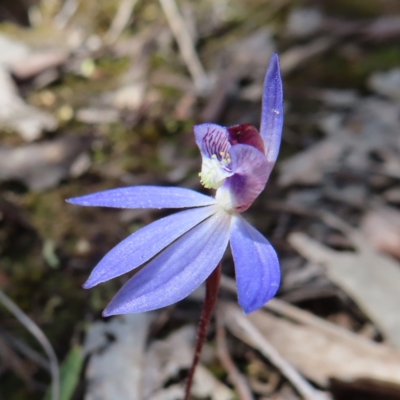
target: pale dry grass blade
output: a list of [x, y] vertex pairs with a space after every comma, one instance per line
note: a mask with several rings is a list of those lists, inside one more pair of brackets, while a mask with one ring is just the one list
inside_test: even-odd
[[104, 38], [104, 39], [107, 44], [111, 44], [115, 42], [129, 23], [133, 10], [139, 0], [121, 0], [119, 7], [110, 27]]
[[323, 393], [319, 392], [310, 385], [307, 380], [302, 377], [296, 369], [279, 354], [279, 353], [244, 314], [238, 307], [231, 304], [224, 304], [222, 307], [225, 324], [232, 333], [251, 346], [259, 350], [282, 374], [293, 386], [305, 400], [326, 400], [329, 398]]
[[60, 378], [58, 361], [54, 349], [44, 333], [10, 298], [6, 294], [0, 290], [0, 301], [15, 317], [36, 339], [40, 344], [48, 357], [50, 365], [50, 372], [52, 380], [51, 393], [51, 400], [59, 400], [60, 392]]
[[209, 80], [205, 71], [200, 61], [197, 53], [189, 30], [176, 4], [175, 0], [159, 0], [178, 45], [183, 59], [186, 64], [194, 82], [196, 89], [201, 93], [207, 91], [209, 86]]

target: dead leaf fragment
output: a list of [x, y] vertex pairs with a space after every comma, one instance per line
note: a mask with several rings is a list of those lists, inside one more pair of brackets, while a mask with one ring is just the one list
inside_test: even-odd
[[4, 67], [0, 65], [0, 128], [12, 129], [16, 131], [27, 141], [32, 141], [38, 139], [45, 130], [50, 131], [55, 130], [57, 126], [57, 121], [53, 115], [25, 103], [18, 93], [17, 88], [12, 79], [9, 73]]
[[0, 65], [10, 66], [14, 63], [19, 61], [26, 57], [29, 53], [29, 49], [26, 45], [21, 42], [6, 35], [0, 33]]
[[0, 181], [15, 180], [21, 181], [28, 187], [33, 190], [39, 191], [53, 187], [58, 184], [60, 180], [69, 176], [77, 176], [86, 171], [90, 164], [88, 157], [85, 153], [89, 147], [91, 140], [87, 138], [71, 136], [59, 139], [26, 145], [14, 148], [4, 147], [0, 147]]
[[262, 311], [258, 311], [247, 316], [250, 320], [276, 349], [286, 359], [308, 378], [323, 386], [327, 386], [330, 378], [353, 380], [360, 378], [378, 379], [394, 383], [400, 383], [400, 352], [383, 345], [370, 342], [363, 338], [354, 335], [354, 339], [346, 338], [320, 330], [315, 327], [298, 324]]
[[398, 186], [390, 189], [389, 189], [383, 193], [383, 196], [385, 200], [391, 203], [400, 204], [400, 187]]
[[107, 108], [96, 108], [92, 107], [90, 108], [83, 108], [78, 110], [76, 114], [76, 119], [81, 122], [89, 124], [101, 124], [114, 123], [118, 121], [119, 117], [119, 113], [115, 110]]
[[[267, 29], [262, 28], [251, 35], [240, 40], [227, 49], [227, 53], [222, 55], [229, 58], [230, 64], [234, 66], [236, 73], [240, 76], [246, 76], [251, 75], [255, 80], [262, 81], [265, 73], [265, 66], [268, 65], [270, 58], [275, 48], [275, 44], [273, 40], [271, 31]], [[224, 68], [223, 74], [227, 72]]]
[[4, 34], [0, 34], [0, 65], [5, 67], [15, 76], [20, 79], [27, 79], [35, 76], [46, 70], [62, 65], [67, 59], [69, 55], [68, 51], [61, 50], [57, 47], [42, 49], [32, 49], [22, 42]]
[[323, 20], [323, 15], [318, 9], [314, 8], [294, 8], [290, 13], [286, 25], [285, 31], [288, 36], [295, 38], [306, 38], [318, 32], [322, 26]]
[[[267, 340], [252, 322], [245, 316], [240, 308], [236, 305], [226, 303], [221, 305], [221, 314], [228, 329], [236, 336], [251, 346], [259, 350], [290, 382], [293, 386], [305, 400], [330, 400], [330, 396], [316, 389], [307, 382], [298, 372], [291, 363], [287, 361], [273, 344]], [[259, 311], [252, 315], [262, 312]]]
[[318, 184], [322, 179], [326, 170], [330, 164], [334, 166], [337, 159], [343, 151], [345, 147], [345, 142], [331, 139], [326, 139], [306, 150], [281, 163], [280, 170], [279, 184], [283, 186], [288, 186], [294, 184]]
[[396, 68], [386, 72], [377, 72], [372, 75], [368, 80], [368, 84], [370, 88], [379, 94], [386, 96], [394, 100], [400, 100], [400, 69]]
[[364, 29], [364, 34], [367, 40], [375, 42], [389, 40], [396, 38], [400, 35], [400, 17], [397, 15], [384, 15], [377, 18], [370, 24]]
[[33, 77], [49, 69], [57, 67], [65, 63], [68, 58], [69, 54], [65, 52], [57, 50], [47, 50], [33, 53], [20, 60], [16, 61], [10, 65], [10, 70], [17, 78], [22, 79], [28, 79]]
[[395, 178], [400, 178], [400, 163], [398, 155], [400, 148], [398, 137], [400, 122], [398, 107], [395, 103], [373, 97], [368, 97], [355, 102], [354, 107], [350, 113], [338, 112], [317, 116], [317, 126], [327, 134], [326, 138], [300, 153], [284, 161], [281, 167], [280, 185], [285, 186], [296, 184], [317, 184], [322, 183], [324, 176], [329, 172], [341, 171], [345, 170], [370, 172]]
[[296, 69], [304, 63], [309, 61], [310, 59], [327, 51], [336, 43], [336, 40], [326, 36], [318, 38], [311, 42], [304, 45], [293, 46], [282, 54], [280, 58], [281, 66], [281, 70], [283, 75], [287, 75]]
[[[193, 326], [186, 326], [174, 332], [164, 340], [159, 340], [152, 343], [146, 356], [146, 360], [143, 387], [144, 389], [143, 397], [145, 400], [162, 399], [181, 400], [183, 396], [183, 386], [177, 386], [165, 388], [163, 386], [172, 379], [176, 379], [179, 373], [183, 369], [187, 369], [191, 366], [194, 348], [194, 342], [196, 335], [195, 330]], [[204, 366], [199, 365], [195, 373], [192, 391], [193, 395], [199, 398], [209, 397], [213, 400], [234, 400], [234, 393], [227, 387], [216, 379]]]
[[380, 206], [373, 209], [365, 214], [361, 222], [361, 230], [367, 239], [375, 249], [391, 255], [400, 259], [400, 213], [394, 208], [386, 206]]
[[114, 92], [112, 102], [113, 108], [126, 110], [137, 111], [142, 105], [145, 99], [148, 83], [148, 58], [146, 55], [142, 55], [139, 61], [135, 60], [124, 78], [124, 82], [121, 87]]
[[84, 351], [91, 354], [86, 374], [88, 384], [84, 400], [141, 400], [141, 382], [143, 378], [144, 350], [152, 314], [146, 313], [130, 314], [114, 318], [110, 323], [96, 322], [91, 328], [85, 340]]
[[352, 241], [356, 240], [356, 252], [341, 252], [332, 250], [303, 233], [292, 233], [289, 237], [290, 244], [304, 257], [311, 262], [320, 264], [325, 267], [329, 278], [340, 287], [357, 303], [360, 308], [376, 325], [387, 339], [398, 348], [400, 348], [400, 265], [394, 260], [375, 251], [367, 241], [359, 234], [352, 232]]

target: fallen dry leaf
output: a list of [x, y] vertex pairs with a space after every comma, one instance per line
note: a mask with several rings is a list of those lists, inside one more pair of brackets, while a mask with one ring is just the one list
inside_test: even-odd
[[7, 67], [11, 67], [12, 64], [17, 62], [27, 57], [30, 51], [28, 47], [23, 43], [19, 41], [4, 34], [0, 34], [0, 65], [4, 65]]
[[[260, 351], [283, 375], [296, 389], [305, 400], [326, 400], [331, 399], [329, 395], [316, 389], [307, 382], [296, 370], [290, 362], [282, 356], [282, 354], [260, 331], [252, 322], [249, 318], [244, 315], [242, 311], [238, 306], [233, 304], [223, 303], [220, 307], [222, 316], [224, 323], [231, 332], [246, 343]], [[257, 311], [252, 315], [257, 315], [263, 311]]]
[[141, 384], [143, 377], [143, 366], [145, 358], [144, 352], [149, 328], [152, 318], [150, 313], [124, 315], [113, 319], [109, 323], [97, 322], [91, 327], [85, 340], [84, 348], [85, 354], [91, 354], [86, 372], [87, 386], [85, 400], [141, 400]]
[[118, 89], [115, 92], [112, 96], [112, 104], [114, 108], [133, 111], [137, 111], [142, 105], [145, 99], [148, 83], [148, 57], [143, 54], [139, 59], [135, 59], [130, 69], [124, 77], [122, 86]]
[[[192, 361], [196, 334], [194, 326], [186, 326], [174, 332], [165, 339], [156, 341], [151, 344], [146, 355], [146, 360], [143, 387], [144, 391], [143, 397], [145, 400], [162, 399], [181, 400], [184, 393], [184, 389], [182, 385], [164, 388], [165, 384], [172, 379], [178, 379], [180, 370], [189, 369]], [[193, 395], [199, 398], [207, 397], [213, 400], [234, 400], [234, 393], [227, 387], [216, 379], [204, 366], [199, 365], [195, 373], [192, 391]]]
[[69, 55], [67, 52], [56, 50], [48, 50], [33, 53], [11, 64], [10, 69], [14, 76], [20, 79], [28, 79], [33, 77], [49, 69], [57, 67], [63, 64], [67, 61]]
[[[229, 64], [234, 68], [236, 76], [250, 76], [254, 79], [262, 82], [265, 72], [265, 66], [268, 65], [270, 57], [275, 50], [275, 44], [272, 36], [272, 32], [268, 29], [262, 28], [249, 36], [234, 42], [234, 44], [227, 47], [226, 51], [220, 56], [226, 61], [226, 56], [229, 60]], [[226, 72], [226, 67], [223, 67], [221, 73], [222, 77]]]
[[384, 192], [383, 195], [384, 199], [388, 202], [396, 204], [400, 204], [400, 187], [398, 186], [391, 188]]
[[329, 169], [329, 165], [335, 166], [337, 159], [343, 151], [346, 145], [345, 142], [328, 138], [285, 161], [280, 164], [280, 168], [279, 185], [286, 186], [294, 184], [302, 184], [306, 185], [319, 183], [322, 179], [327, 169]]
[[367, 40], [376, 42], [394, 39], [400, 35], [400, 17], [397, 15], [384, 15], [377, 18], [370, 24], [364, 29], [364, 34]]
[[309, 7], [311, 8], [296, 8], [291, 11], [287, 19], [286, 24], [285, 31], [286, 35], [292, 38], [301, 38], [299, 39], [307, 38], [317, 33], [322, 28], [323, 20], [323, 15], [319, 9]]
[[31, 189], [39, 191], [53, 187], [58, 184], [60, 180], [69, 176], [78, 176], [87, 170], [90, 164], [90, 159], [86, 152], [92, 140], [86, 137], [70, 136], [54, 140], [25, 145], [13, 148], [4, 146], [0, 147], [0, 181], [16, 180], [22, 182]]
[[76, 120], [88, 124], [107, 124], [114, 123], [118, 122], [119, 118], [119, 113], [115, 110], [103, 107], [104, 108], [98, 108], [92, 107], [90, 108], [85, 108], [79, 109], [76, 113]]
[[374, 343], [356, 335], [352, 338], [346, 338], [320, 330], [315, 327], [301, 325], [265, 312], [260, 311], [247, 316], [250, 320], [281, 354], [285, 358], [308, 378], [326, 387], [330, 378], [337, 378], [351, 380], [361, 378], [378, 379], [395, 383], [400, 383], [400, 352], [394, 350], [387, 346]]
[[281, 70], [283, 75], [287, 75], [314, 57], [326, 52], [336, 44], [336, 40], [331, 37], [326, 36], [315, 39], [311, 42], [304, 45], [293, 46], [281, 54], [280, 60], [281, 62]]
[[[400, 351], [394, 350], [388, 346], [370, 341], [365, 338], [323, 320], [321, 326], [317, 324], [305, 324], [276, 316], [271, 313], [259, 310], [245, 317], [267, 340], [281, 356], [308, 378], [323, 387], [329, 386], [330, 379], [339, 379], [351, 381], [358, 379], [364, 379], [375, 380], [395, 384], [400, 384]], [[231, 304], [225, 304], [223, 308], [225, 314], [224, 321], [234, 334], [254, 345], [253, 337], [240, 328], [237, 318], [238, 307]], [[333, 325], [332, 329], [326, 329], [326, 325]], [[317, 317], [312, 315], [312, 319], [321, 319]]]
[[400, 100], [400, 68], [396, 68], [386, 72], [376, 72], [372, 74], [368, 81], [369, 87], [377, 93], [388, 97], [396, 101]]
[[0, 34], [0, 65], [4, 66], [15, 76], [20, 79], [26, 79], [31, 78], [51, 68], [57, 67], [65, 63], [69, 55], [68, 51], [62, 50], [58, 47], [39, 49], [32, 49], [23, 42], [1, 33]]
[[17, 131], [26, 141], [32, 141], [38, 139], [41, 135], [43, 131], [51, 131], [56, 129], [57, 125], [57, 121], [55, 117], [49, 113], [27, 104], [23, 100], [19, 95], [17, 88], [10, 75], [4, 66], [0, 66], [0, 127]]
[[358, 233], [352, 230], [350, 238], [356, 248], [356, 252], [342, 252], [333, 250], [302, 233], [292, 233], [289, 237], [289, 243], [304, 257], [311, 262], [320, 264], [325, 267], [328, 277], [351, 297], [365, 314], [373, 321], [387, 339], [398, 348], [400, 347], [400, 264], [393, 259], [375, 251], [367, 241]]
[[376, 249], [400, 259], [400, 212], [394, 208], [386, 206], [378, 206], [366, 213], [361, 220], [361, 230], [367, 239], [375, 249]]
[[[400, 178], [400, 161], [398, 155], [400, 148], [400, 143], [398, 139], [398, 133], [400, 126], [400, 118], [398, 107], [395, 103], [371, 97], [367, 97], [355, 102], [350, 113], [335, 111], [317, 117], [317, 126], [328, 136], [316, 144], [286, 160], [281, 164], [279, 184], [285, 186], [296, 184], [318, 184], [322, 182], [326, 173], [334, 171], [346, 170], [372, 172], [395, 178]], [[380, 160], [376, 161], [372, 155]]]

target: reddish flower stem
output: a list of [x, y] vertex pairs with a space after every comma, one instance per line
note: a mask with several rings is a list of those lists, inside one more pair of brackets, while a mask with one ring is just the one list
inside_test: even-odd
[[206, 294], [198, 329], [198, 333], [193, 361], [187, 377], [184, 400], [189, 400], [190, 396], [190, 392], [193, 381], [194, 374], [200, 358], [201, 351], [205, 341], [207, 330], [217, 298], [221, 275], [221, 262], [207, 279], [206, 282]]

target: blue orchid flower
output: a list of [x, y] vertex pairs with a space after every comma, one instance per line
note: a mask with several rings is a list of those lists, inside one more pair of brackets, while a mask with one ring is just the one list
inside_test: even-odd
[[188, 189], [175, 187], [140, 186], [119, 188], [70, 199], [70, 203], [85, 206], [96, 206], [120, 208], [190, 208], [156, 221], [129, 236], [106, 254], [92, 272], [83, 288], [89, 288], [143, 266], [118, 292], [104, 311], [103, 316], [149, 311], [170, 305], [185, 298], [204, 282], [219, 264], [229, 242], [234, 260], [239, 303], [246, 314], [252, 312], [262, 306], [276, 294], [280, 281], [280, 268], [276, 252], [270, 243], [239, 214], [250, 206], [264, 188], [276, 160], [279, 151], [283, 121], [283, 94], [278, 55], [274, 53], [267, 71], [264, 86], [260, 132], [253, 126], [246, 124], [226, 128], [212, 123], [205, 123], [194, 127], [195, 138], [202, 155], [202, 166], [200, 179], [205, 188], [216, 189], [215, 198]]

